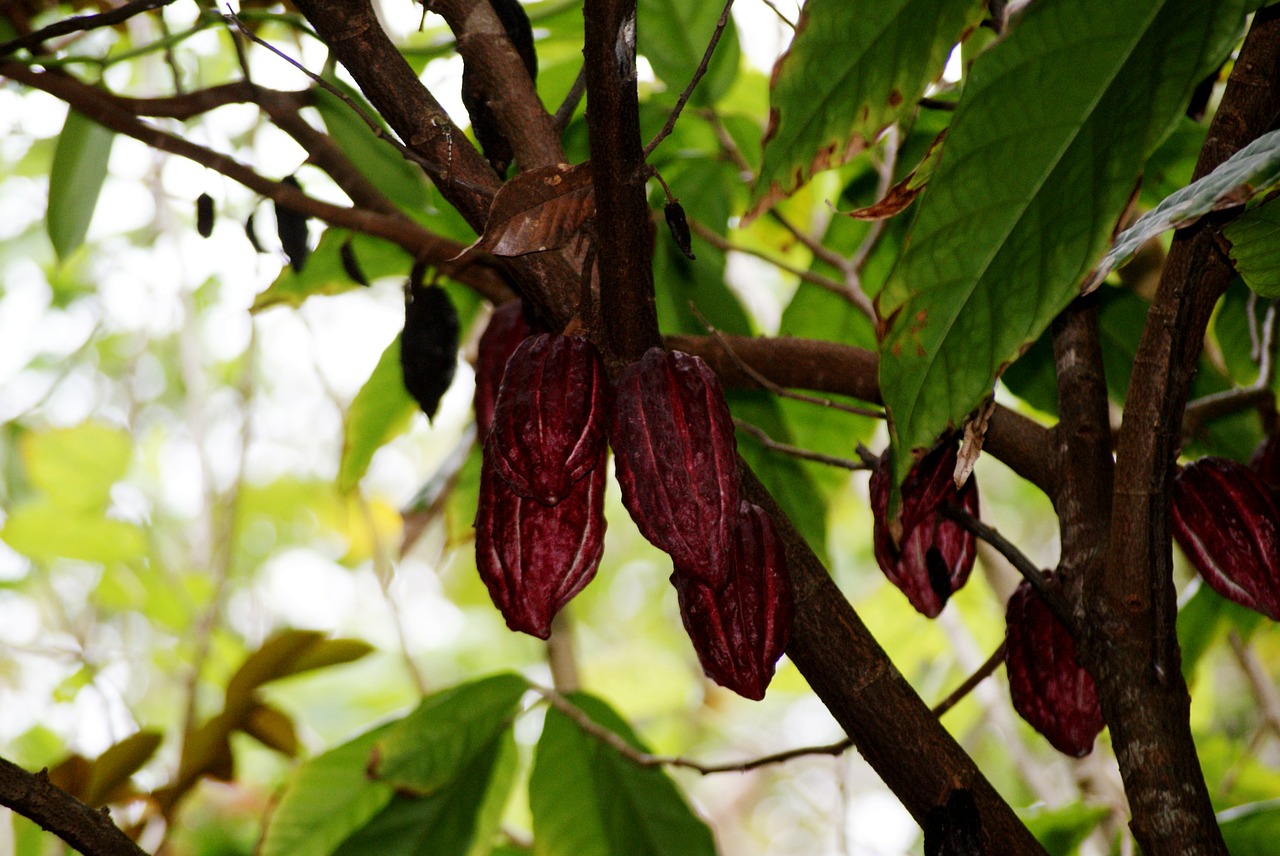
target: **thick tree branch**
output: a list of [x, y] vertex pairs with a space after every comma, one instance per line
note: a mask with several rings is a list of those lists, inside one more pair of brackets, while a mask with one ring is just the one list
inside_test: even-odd
[[175, 0], [134, 0], [123, 5], [99, 14], [76, 16], [60, 20], [29, 34], [0, 44], [0, 58], [22, 49], [33, 50], [47, 40], [58, 37], [114, 25], [122, 23], [133, 17], [171, 4]]
[[108, 812], [94, 809], [52, 784], [44, 771], [33, 774], [0, 757], [0, 804], [33, 821], [87, 856], [146, 856], [145, 852], [112, 822]]
[[508, 37], [506, 30], [488, 0], [431, 0], [426, 6], [443, 17], [455, 35], [458, 49], [472, 79], [480, 86], [484, 98], [511, 145], [520, 171], [564, 162], [565, 158], [555, 121], [542, 104], [520, 56]]
[[[1205, 788], [1189, 726], [1188, 693], [1181, 677], [1175, 633], [1176, 593], [1173, 585], [1170, 524], [1170, 488], [1181, 437], [1182, 416], [1211, 311], [1233, 276], [1232, 266], [1219, 249], [1214, 235], [1232, 212], [1222, 212], [1176, 234], [1138, 347], [1119, 439], [1108, 558], [1099, 579], [1086, 579], [1087, 612], [1109, 647], [1106, 656], [1090, 656], [1133, 815], [1131, 827], [1140, 846], [1147, 853], [1226, 853]], [[1273, 125], [1280, 114], [1280, 5], [1259, 10], [1232, 73], [1194, 174], [1198, 179]]]

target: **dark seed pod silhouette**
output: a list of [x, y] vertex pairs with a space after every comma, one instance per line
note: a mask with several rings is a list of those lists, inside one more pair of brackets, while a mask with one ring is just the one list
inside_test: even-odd
[[[283, 249], [295, 273], [302, 272], [310, 252], [309, 243], [308, 216], [276, 203], [275, 208], [277, 223], [277, 232]], [[288, 176], [281, 181], [301, 191], [300, 185], [295, 176]]]
[[624, 503], [641, 532], [651, 543], [668, 553], [681, 573], [717, 590], [723, 586], [730, 572], [738, 513], [739, 483], [734, 425], [716, 375], [701, 359], [684, 353], [652, 348], [638, 361], [628, 366], [617, 380], [609, 440], [615, 454], [616, 472]]
[[459, 321], [455, 307], [445, 291], [437, 286], [424, 286], [414, 283], [406, 290], [405, 323], [401, 338], [401, 364], [405, 387], [429, 418], [434, 418], [440, 400], [451, 384], [456, 368], [459, 339]]
[[[464, 65], [461, 97], [471, 120], [473, 131], [488, 161], [498, 175], [504, 177], [513, 159], [512, 147], [485, 98], [470, 65]], [[490, 3], [502, 24], [509, 39], [520, 56], [530, 79], [536, 81], [538, 66], [531, 23], [519, 0], [490, 0]]]
[[347, 238], [340, 247], [340, 258], [344, 271], [350, 279], [362, 286], [369, 286], [369, 282], [360, 266], [356, 256], [351, 238]]
[[888, 579], [904, 593], [917, 611], [929, 618], [937, 617], [953, 593], [963, 587], [971, 571], [976, 555], [975, 537], [958, 524], [941, 516], [936, 510], [942, 505], [955, 504], [975, 517], [980, 513], [976, 480], [971, 476], [961, 490], [955, 487], [953, 477], [957, 456], [955, 440], [946, 439], [928, 452], [912, 469], [902, 487], [902, 535], [898, 546], [894, 545], [887, 520], [890, 488], [889, 455], [884, 455], [872, 474], [869, 487], [874, 524], [873, 541], [877, 562]]
[[743, 500], [739, 507], [733, 566], [725, 584], [718, 591], [685, 574], [677, 566], [671, 580], [677, 591], [682, 619], [706, 675], [719, 684], [747, 698], [757, 700], [763, 698], [788, 639], [794, 610], [793, 597], [784, 550], [769, 515], [757, 506]]
[[664, 205], [664, 215], [670, 232], [678, 248], [690, 261], [697, 258], [692, 251], [691, 234], [684, 209], [677, 200], [671, 200]]
[[922, 825], [924, 836], [924, 856], [984, 856], [987, 852], [982, 831], [981, 817], [972, 793], [968, 790], [958, 788], [951, 791], [945, 806], [936, 806], [929, 810]]
[[1205, 580], [1218, 594], [1280, 622], [1280, 507], [1270, 487], [1254, 469], [1224, 458], [1206, 456], [1184, 467], [1174, 480], [1173, 501], [1173, 527], [1176, 540]]
[[573, 487], [597, 462], [604, 447], [609, 405], [609, 388], [605, 365], [594, 345], [587, 338], [542, 333], [525, 339], [508, 359], [484, 452], [497, 471], [518, 494], [551, 506], [561, 501]]
[[532, 330], [520, 300], [512, 300], [495, 309], [478, 344], [475, 370], [476, 384], [473, 404], [476, 417], [478, 437], [483, 441], [490, 430], [495, 405], [507, 362], [521, 342], [531, 334]]
[[596, 573], [602, 553], [605, 524], [603, 498], [606, 482], [605, 449], [601, 447], [595, 467], [574, 485], [568, 496], [552, 507], [519, 496], [497, 473], [489, 460], [482, 465], [480, 493], [476, 521], [476, 564], [481, 577], [510, 629], [548, 639], [552, 620], [562, 607], [589, 583]]
[[207, 193], [202, 193], [196, 199], [196, 217], [197, 231], [202, 237], [207, 238], [211, 236], [213, 230], [215, 213], [214, 199]]
[[[1011, 596], [1006, 613], [1006, 664], [1013, 707], [1018, 714], [1060, 751], [1073, 757], [1082, 757], [1090, 753], [1097, 735], [1105, 725], [1093, 679], [1077, 660], [1075, 641], [1070, 632], [1025, 579]], [[1051, 577], [1049, 585], [1057, 585]]]
[[265, 253], [266, 251], [258, 240], [254, 218], [254, 214], [251, 213], [246, 219], [244, 225], [245, 235], [256, 253], [261, 254]]

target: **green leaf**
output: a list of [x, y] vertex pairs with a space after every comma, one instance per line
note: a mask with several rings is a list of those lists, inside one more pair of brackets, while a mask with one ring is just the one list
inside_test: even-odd
[[715, 328], [728, 334], [751, 335], [751, 324], [739, 301], [725, 283], [725, 254], [703, 243], [695, 243], [696, 260], [688, 260], [665, 234], [660, 236], [654, 254], [655, 300], [660, 329], [666, 333], [706, 334], [706, 327], [694, 312], [694, 308]]
[[275, 708], [260, 703], [253, 706], [240, 725], [241, 730], [267, 747], [293, 758], [298, 754], [299, 744], [294, 723], [288, 715]]
[[893, 323], [881, 346], [881, 388], [892, 415], [896, 472], [905, 472], [912, 449], [927, 448], [948, 426], [955, 426], [990, 393], [997, 376], [1079, 291], [1079, 283], [1100, 258], [1147, 157], [1175, 125], [1194, 86], [1233, 44], [1243, 18], [1242, 0], [1215, 3], [1187, 0], [1121, 4], [1110, 0], [1047, 0], [1029, 5], [1015, 28], [975, 62], [950, 130], [939, 170], [924, 194], [908, 247], [880, 297], [880, 310]]
[[1223, 598], [1202, 582], [1196, 582], [1197, 588], [1179, 607], [1176, 626], [1179, 646], [1182, 653], [1182, 670], [1185, 678], [1189, 683], [1194, 676], [1196, 667], [1212, 646], [1231, 629], [1236, 629], [1243, 638], [1248, 638], [1262, 621], [1261, 615], [1245, 607]]
[[345, 840], [379, 814], [392, 800], [395, 791], [390, 785], [369, 779], [366, 772], [373, 746], [399, 723], [392, 722], [370, 731], [302, 765], [293, 775], [278, 804], [270, 816], [259, 851], [260, 856], [328, 856]]
[[362, 287], [347, 274], [342, 261], [342, 245], [350, 239], [351, 248], [365, 277], [371, 282], [381, 277], [406, 274], [412, 266], [412, 258], [402, 248], [385, 240], [341, 229], [327, 229], [310, 255], [302, 272], [295, 272], [291, 265], [284, 265], [276, 280], [255, 298], [251, 311], [257, 312], [275, 305], [300, 306], [306, 298], [315, 295], [334, 295]]
[[[420, 211], [428, 205], [429, 196], [422, 171], [410, 163], [387, 140], [378, 138], [355, 110], [336, 95], [321, 87], [315, 87], [312, 92], [314, 104], [334, 141], [367, 179], [381, 192], [399, 207], [412, 211]], [[342, 89], [371, 116], [378, 115], [341, 81], [330, 81]]]
[[[1164, 231], [1184, 225], [1217, 208], [1241, 204], [1256, 195], [1267, 191], [1280, 180], [1280, 131], [1274, 131], [1258, 138], [1202, 178], [1170, 195], [1118, 236], [1113, 247], [1091, 274], [1086, 287], [1100, 282], [1109, 272], [1131, 256], [1144, 243]], [[1251, 222], [1246, 219], [1267, 207], [1263, 205], [1223, 229], [1230, 239], [1234, 226], [1238, 241], [1244, 243], [1253, 239], [1267, 238], [1251, 270], [1262, 270], [1269, 276], [1272, 288], [1280, 296], [1280, 244], [1275, 237], [1280, 214], [1270, 213]], [[1234, 251], [1232, 255], [1239, 268], [1239, 260]], [[1246, 226], [1239, 227], [1240, 220], [1246, 220]]]
[[1229, 852], [1235, 856], [1269, 856], [1275, 852], [1275, 844], [1280, 835], [1280, 799], [1269, 799], [1263, 801], [1236, 806], [1217, 813], [1217, 819]]
[[53, 505], [72, 511], [98, 511], [108, 506], [110, 487], [125, 475], [131, 460], [132, 443], [128, 432], [102, 423], [90, 421], [74, 427], [22, 434], [20, 441], [20, 452], [27, 475], [31, 483], [45, 494]]
[[73, 110], [69, 110], [56, 148], [50, 173], [46, 228], [59, 259], [65, 259], [81, 245], [88, 230], [107, 171], [109, 155], [115, 136], [113, 132]]
[[139, 558], [147, 553], [147, 541], [143, 530], [134, 524], [108, 518], [93, 512], [74, 512], [43, 500], [35, 500], [12, 509], [0, 532], [0, 538], [16, 551], [36, 560], [48, 561], [57, 558], [77, 559], [81, 561], [107, 563]]
[[309, 670], [352, 661], [364, 656], [373, 650], [371, 646], [357, 640], [327, 640], [319, 631], [287, 630], [276, 634], [263, 643], [259, 649], [249, 655], [228, 683], [226, 694], [226, 709], [232, 718], [230, 728], [240, 727], [241, 720], [258, 704], [254, 698], [254, 691], [263, 684]]
[[339, 856], [463, 856], [488, 853], [496, 830], [494, 806], [500, 811], [509, 796], [517, 763], [517, 753], [513, 735], [506, 731], [485, 745], [444, 789], [424, 799], [399, 793], [378, 816], [348, 839], [334, 852]]
[[501, 732], [508, 729], [518, 709], [520, 698], [528, 689], [528, 683], [519, 675], [504, 673], [460, 685], [428, 697], [377, 746], [377, 759], [371, 770], [373, 775], [394, 785], [399, 791], [429, 796], [458, 778], [462, 770], [490, 747]]
[[130, 777], [152, 757], [162, 742], [163, 735], [157, 731], [142, 730], [118, 742], [103, 752], [91, 765], [89, 783], [82, 801], [91, 806], [99, 806], [107, 802], [115, 790], [129, 781]]
[[[722, 0], [637, 0], [637, 52], [648, 59], [655, 73], [674, 95], [682, 92], [691, 80], [704, 55], [715, 29], [724, 5]], [[740, 60], [740, 49], [734, 25], [731, 18], [722, 35], [708, 69], [691, 98], [693, 105], [710, 106], [728, 91], [737, 73]]]
[[810, 0], [804, 7], [795, 39], [775, 70], [771, 96], [770, 128], [766, 131], [763, 164], [755, 186], [749, 216], [756, 216], [796, 190], [817, 172], [842, 164], [870, 145], [884, 128], [914, 111], [928, 84], [940, 75], [951, 50], [965, 28], [976, 23], [986, 4], [981, 0], [887, 0], [856, 4], [843, 0]]
[[1280, 298], [1280, 204], [1272, 200], [1245, 213], [1225, 227], [1224, 234], [1232, 243], [1230, 255], [1240, 276], [1251, 289], [1262, 297]]
[[[712, 835], [704, 821], [697, 817], [667, 774], [659, 768], [642, 768], [585, 732], [570, 719], [552, 707], [547, 713], [529, 786], [534, 835], [539, 856], [697, 856], [716, 853]], [[601, 700], [582, 694], [573, 694], [569, 699], [597, 723], [616, 734], [641, 751], [647, 751], [620, 717]]]
[[1047, 852], [1059, 854], [1074, 853], [1084, 841], [1111, 812], [1106, 806], [1094, 806], [1077, 803], [1054, 809], [1039, 809], [1019, 814], [1037, 841], [1041, 843]]
[[366, 472], [375, 452], [388, 442], [408, 429], [413, 417], [418, 411], [418, 406], [405, 388], [400, 359], [400, 339], [398, 335], [384, 351], [369, 378], [357, 393], [347, 411], [344, 420], [344, 438], [338, 476], [338, 489], [344, 493], [354, 490]]

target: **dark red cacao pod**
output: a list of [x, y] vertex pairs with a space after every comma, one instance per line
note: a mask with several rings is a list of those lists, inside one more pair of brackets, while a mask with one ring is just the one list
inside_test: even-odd
[[551, 622], [560, 609], [590, 582], [597, 570], [603, 550], [605, 526], [603, 499], [606, 481], [605, 451], [602, 447], [596, 465], [560, 503], [550, 506], [518, 496], [487, 461], [482, 467], [480, 493], [476, 522], [476, 565], [493, 601], [511, 629], [546, 639], [550, 636]]
[[896, 547], [889, 532], [888, 509], [891, 481], [888, 453], [884, 454], [870, 477], [869, 489], [873, 514], [873, 545], [877, 562], [890, 581], [904, 593], [917, 611], [930, 618], [938, 616], [951, 595], [966, 583], [976, 556], [976, 542], [974, 536], [958, 524], [941, 516], [936, 509], [945, 504], [957, 505], [976, 518], [980, 512], [976, 481], [971, 475], [961, 490], [956, 488], [953, 478], [957, 457], [955, 441], [948, 439], [935, 446], [912, 468], [902, 488], [902, 538]]
[[1280, 499], [1280, 432], [1276, 432], [1264, 439], [1253, 451], [1250, 462], [1250, 467], [1257, 472], [1273, 491], [1273, 495]]
[[717, 377], [701, 359], [681, 352], [652, 348], [637, 362], [627, 367], [618, 379], [609, 436], [615, 455], [616, 469], [624, 503], [641, 532], [650, 542], [669, 554], [680, 572], [718, 590], [729, 576], [739, 503], [739, 480], [733, 423]]
[[475, 391], [473, 403], [476, 417], [478, 436], [483, 443], [491, 427], [494, 408], [507, 362], [518, 346], [531, 334], [532, 330], [520, 300], [514, 300], [503, 304], [495, 309], [479, 341], [475, 369]]
[[595, 466], [604, 448], [610, 393], [605, 366], [595, 346], [584, 337], [540, 334], [525, 339], [508, 360], [485, 447], [486, 458], [517, 493], [550, 506], [562, 501], [577, 481]]
[[1237, 462], [1217, 457], [1205, 457], [1183, 467], [1174, 480], [1173, 505], [1174, 535], [1183, 550], [1209, 585], [1222, 596], [1276, 620], [1280, 620], [1280, 507], [1268, 485], [1257, 472]]
[[733, 551], [733, 569], [723, 587], [717, 591], [677, 568], [671, 579], [677, 593], [683, 622], [706, 675], [719, 684], [753, 701], [763, 698], [788, 639], [793, 615], [793, 597], [784, 550], [771, 520], [764, 510], [743, 500], [739, 508], [737, 537]]
[[1075, 640], [1069, 631], [1027, 582], [1023, 581], [1015, 590], [1008, 603], [1006, 617], [1006, 664], [1013, 706], [1016, 712], [1062, 753], [1079, 758], [1090, 753], [1097, 735], [1105, 725], [1093, 679], [1077, 661]]

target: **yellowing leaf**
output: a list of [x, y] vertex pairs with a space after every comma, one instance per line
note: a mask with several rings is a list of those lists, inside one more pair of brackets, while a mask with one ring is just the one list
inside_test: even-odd
[[19, 444], [20, 454], [29, 479], [33, 485], [46, 494], [52, 504], [72, 510], [100, 510], [107, 505], [110, 487], [125, 475], [131, 459], [132, 445], [128, 432], [91, 420], [74, 427], [23, 434]]

